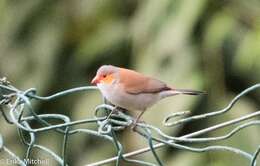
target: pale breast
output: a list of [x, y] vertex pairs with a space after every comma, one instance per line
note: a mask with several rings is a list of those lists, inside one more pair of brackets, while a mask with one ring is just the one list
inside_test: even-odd
[[124, 108], [128, 110], [138, 110], [142, 111], [150, 107], [160, 99], [160, 96], [156, 93], [150, 93], [132, 94], [126, 93], [120, 85], [115, 85], [97, 84], [98, 88], [100, 89], [103, 96], [113, 104], [120, 107]]

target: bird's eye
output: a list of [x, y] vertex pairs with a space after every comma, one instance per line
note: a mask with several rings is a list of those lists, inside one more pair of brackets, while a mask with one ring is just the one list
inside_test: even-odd
[[101, 76], [104, 78], [107, 76], [105, 75]]

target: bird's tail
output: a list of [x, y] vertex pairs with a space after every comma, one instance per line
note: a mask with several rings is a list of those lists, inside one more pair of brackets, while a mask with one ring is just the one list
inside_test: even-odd
[[176, 92], [180, 94], [193, 95], [203, 95], [208, 94], [206, 92], [202, 91], [193, 90], [187, 89], [175, 89]]
[[171, 88], [170, 90], [163, 91], [160, 93], [161, 97], [161, 98], [170, 97], [168, 96], [173, 96], [181, 94], [190, 95], [202, 95], [207, 94], [206, 92], [193, 90], [185, 89], [175, 89]]

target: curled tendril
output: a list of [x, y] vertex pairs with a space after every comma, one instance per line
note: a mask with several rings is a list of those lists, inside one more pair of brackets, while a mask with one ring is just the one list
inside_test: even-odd
[[[177, 124], [179, 123], [176, 123], [176, 120], [175, 122], [174, 120], [178, 117], [183, 117], [188, 115], [192, 112], [188, 111], [181, 111], [183, 112], [178, 112], [171, 114], [164, 119], [163, 121], [163, 125], [168, 127], [175, 126]], [[170, 120], [173, 121], [174, 121], [174, 122], [169, 122]]]

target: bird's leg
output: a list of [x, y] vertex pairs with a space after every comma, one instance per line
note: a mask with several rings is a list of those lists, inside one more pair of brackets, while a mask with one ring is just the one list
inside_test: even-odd
[[119, 110], [116, 110], [120, 108], [117, 106], [115, 106], [111, 111], [107, 117], [106, 119], [109, 119], [112, 115], [112, 114], [117, 112]]
[[134, 131], [136, 126], [139, 121], [139, 120], [144, 113], [146, 111], [144, 110], [145, 111], [141, 111], [138, 115], [136, 119], [134, 121], [131, 127], [132, 131], [133, 129]]
[[117, 113], [120, 108], [120, 107], [114, 105], [110, 102], [104, 97], [103, 98], [103, 102], [108, 105], [110, 105], [114, 107], [109, 114], [106, 119], [109, 119], [113, 113]]

